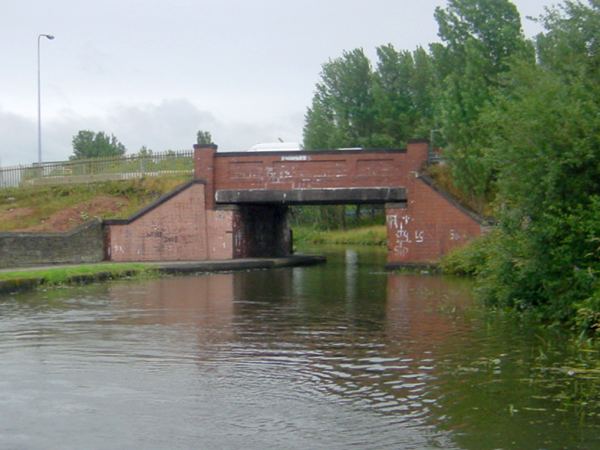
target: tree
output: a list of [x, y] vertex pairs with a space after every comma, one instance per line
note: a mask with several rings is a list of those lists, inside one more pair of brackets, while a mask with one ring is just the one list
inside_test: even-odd
[[431, 49], [434, 58], [437, 76], [440, 81], [436, 108], [443, 133], [448, 143], [447, 153], [456, 184], [465, 192], [478, 197], [490, 195], [493, 181], [493, 171], [487, 166], [484, 155], [489, 131], [479, 123], [479, 117], [484, 107], [494, 99], [494, 91], [500, 87], [502, 75], [509, 71], [511, 62], [519, 59], [534, 63], [533, 49], [523, 36], [519, 14], [515, 6], [508, 0], [449, 0], [448, 6], [444, 9], [438, 7], [435, 12], [442, 44], [432, 44]]
[[428, 135], [433, 126], [432, 106], [434, 83], [431, 58], [420, 46], [415, 52], [403, 51], [397, 52], [392, 45], [388, 44], [377, 49], [378, 61], [374, 76], [374, 85], [375, 135], [373, 139], [374, 145], [380, 147], [397, 147], [404, 146], [410, 138], [421, 138]]
[[308, 110], [305, 117], [304, 138], [304, 148], [309, 149], [343, 147], [370, 146], [375, 122], [373, 107], [372, 82], [372, 71], [370, 63], [362, 49], [356, 49], [349, 52], [344, 52], [342, 57], [330, 61], [324, 64], [321, 73], [321, 80], [316, 86], [316, 91], [312, 101], [312, 106]]
[[575, 318], [582, 328], [600, 330], [600, 132], [600, 76], [598, 38], [600, 19], [600, 3], [592, 1], [589, 6], [568, 1], [561, 11], [552, 10], [542, 19], [547, 31], [536, 38], [540, 64], [519, 63], [513, 66], [503, 79], [503, 87], [484, 111], [480, 119], [481, 125], [493, 130], [486, 156], [493, 165], [496, 175], [499, 233], [488, 249], [487, 261], [480, 273], [481, 291], [493, 303], [525, 309], [536, 307], [544, 319], [564, 321]]
[[140, 148], [138, 152], [138, 156], [143, 157], [150, 157], [153, 155], [153, 151], [150, 149], [148, 149], [145, 145], [141, 147]]
[[212, 144], [212, 138], [211, 133], [207, 131], [199, 130], [197, 133], [197, 144], [200, 145], [205, 145]]
[[88, 130], [80, 130], [77, 135], [73, 137], [72, 143], [73, 147], [73, 155], [69, 157], [71, 160], [104, 157], [121, 156], [125, 154], [126, 150], [125, 146], [117, 140], [117, 138], [112, 134], [109, 136], [103, 132], [96, 133]]

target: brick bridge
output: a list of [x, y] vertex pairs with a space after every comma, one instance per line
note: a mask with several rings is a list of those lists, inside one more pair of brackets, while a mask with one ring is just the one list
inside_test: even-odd
[[428, 141], [413, 141], [403, 150], [348, 150], [217, 153], [215, 145], [195, 146], [195, 179], [126, 220], [107, 221], [107, 258], [114, 261], [209, 260], [288, 255], [293, 247], [287, 218], [288, 206], [303, 204], [385, 204], [388, 239], [388, 266], [436, 263], [449, 250], [482, 233], [482, 220], [462, 207], [446, 194], [436, 189], [420, 172], [428, 157]]

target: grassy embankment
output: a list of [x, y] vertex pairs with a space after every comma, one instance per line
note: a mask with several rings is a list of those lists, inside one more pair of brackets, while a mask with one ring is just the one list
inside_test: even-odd
[[164, 177], [122, 181], [103, 182], [83, 185], [39, 186], [0, 190], [0, 231], [34, 231], [51, 232], [66, 231], [96, 217], [103, 219], [112, 218], [126, 218], [187, 180], [186, 178], [174, 178]]
[[[164, 177], [122, 181], [103, 182], [83, 185], [37, 186], [14, 189], [5, 189], [0, 191], [0, 232], [24, 231], [29, 232], [57, 232], [69, 230], [95, 217], [103, 219], [112, 218], [126, 218], [186, 181], [186, 178]], [[73, 283], [79, 283], [147, 274], [151, 274], [155, 269], [151, 266], [139, 263], [100, 263], [53, 267], [15, 271], [0, 271], [0, 293], [33, 288], [40, 285], [49, 286]]]
[[387, 241], [387, 233], [385, 225], [371, 225], [341, 230], [318, 230], [308, 226], [293, 226], [294, 242], [300, 244], [333, 244], [362, 245], [385, 246]]
[[156, 269], [148, 264], [138, 263], [102, 263], [98, 264], [86, 264], [67, 266], [48, 267], [41, 269], [36, 269], [0, 272], [0, 293], [31, 289], [41, 285], [46, 286], [54, 286], [66, 284], [75, 284], [134, 276], [151, 275], [155, 273]]

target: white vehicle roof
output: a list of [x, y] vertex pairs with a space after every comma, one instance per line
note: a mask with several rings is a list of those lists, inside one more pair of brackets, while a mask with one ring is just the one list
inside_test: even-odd
[[271, 143], [261, 143], [253, 145], [250, 149], [250, 151], [297, 151], [301, 150], [300, 144], [296, 142], [273, 142]]

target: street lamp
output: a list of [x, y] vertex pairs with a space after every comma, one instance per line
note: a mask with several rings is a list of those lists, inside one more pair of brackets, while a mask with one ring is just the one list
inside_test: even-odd
[[50, 40], [54, 39], [54, 35], [44, 34], [39, 34], [37, 40], [37, 71], [38, 93], [38, 163], [42, 163], [42, 155], [41, 132], [41, 92], [40, 69], [40, 38], [44, 37]]

